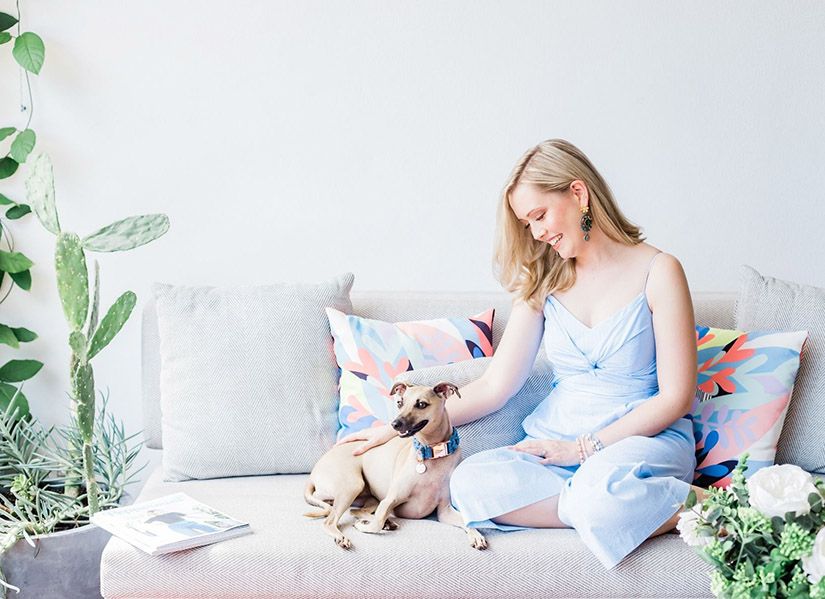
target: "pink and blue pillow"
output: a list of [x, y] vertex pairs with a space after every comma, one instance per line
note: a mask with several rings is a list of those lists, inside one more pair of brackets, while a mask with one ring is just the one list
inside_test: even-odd
[[742, 454], [747, 451], [749, 455], [746, 477], [763, 467], [773, 465], [779, 436], [786, 416], [804, 345], [808, 335], [808, 331], [744, 331], [712, 328], [696, 325], [698, 361], [698, 391], [691, 411], [696, 449], [696, 467], [693, 484], [702, 487], [727, 487], [731, 481], [731, 474]]
[[467, 318], [449, 318], [391, 323], [346, 314], [333, 308], [326, 308], [332, 334], [334, 351], [339, 370], [339, 422], [338, 439], [353, 432], [390, 422], [397, 412], [394, 402], [390, 400], [389, 392], [397, 375], [415, 369], [451, 364], [465, 360], [493, 356], [492, 329], [495, 309], [491, 309]]

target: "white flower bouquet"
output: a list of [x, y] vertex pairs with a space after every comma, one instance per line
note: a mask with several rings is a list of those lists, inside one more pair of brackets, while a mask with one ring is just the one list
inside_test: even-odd
[[811, 475], [795, 465], [777, 465], [761, 469], [746, 480], [744, 475], [748, 455], [744, 453], [733, 473], [731, 486], [724, 488], [710, 487], [702, 502], [698, 504], [695, 491], [689, 493], [677, 526], [682, 539], [696, 549], [702, 557], [716, 568], [711, 577], [711, 590], [715, 596], [724, 598], [801, 597], [825, 598], [825, 480], [814, 481]]

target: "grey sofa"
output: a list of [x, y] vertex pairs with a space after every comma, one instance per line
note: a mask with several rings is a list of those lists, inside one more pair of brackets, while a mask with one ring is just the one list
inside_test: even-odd
[[[348, 529], [355, 548], [345, 552], [320, 530], [320, 521], [304, 518], [303, 488], [308, 475], [298, 474], [165, 482], [160, 467], [149, 476], [136, 501], [143, 501], [181, 490], [208, 504], [250, 522], [254, 534], [174, 554], [152, 557], [114, 537], [104, 549], [101, 566], [101, 593], [106, 599], [299, 597], [445, 597], [709, 597], [709, 567], [675, 534], [666, 534], [647, 541], [615, 568], [607, 572], [580, 541], [575, 530], [566, 529], [508, 532], [486, 531], [490, 549], [480, 552], [472, 549], [461, 530], [431, 520], [402, 520], [398, 531], [380, 535], [367, 535]], [[407, 292], [352, 292], [354, 314], [390, 321], [472, 314], [495, 306], [494, 347], [498, 344], [510, 311], [510, 299], [506, 293], [405, 293]], [[153, 304], [148, 303], [143, 314], [143, 364], [145, 433], [149, 447], [161, 448], [158, 373], [158, 336]], [[694, 298], [696, 321], [709, 326], [734, 328], [735, 293], [695, 293]], [[519, 393], [496, 416], [515, 428], [523, 413], [541, 399], [547, 372], [540, 354], [533, 374]], [[421, 381], [438, 379], [451, 371], [438, 368], [412, 372]], [[462, 444], [472, 452], [479, 448], [470, 428], [462, 434]]]

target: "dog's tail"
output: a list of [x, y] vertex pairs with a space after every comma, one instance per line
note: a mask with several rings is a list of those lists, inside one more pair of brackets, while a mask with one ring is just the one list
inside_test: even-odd
[[312, 511], [302, 514], [306, 517], [313, 518], [319, 518], [326, 517], [332, 511], [332, 505], [315, 497], [314, 495], [315, 487], [314, 483], [310, 480], [305, 487], [304, 496], [306, 502], [313, 506], [321, 508], [322, 511]]

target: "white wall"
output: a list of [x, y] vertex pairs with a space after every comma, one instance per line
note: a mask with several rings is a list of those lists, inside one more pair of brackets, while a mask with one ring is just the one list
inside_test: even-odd
[[[747, 262], [765, 274], [825, 287], [822, 192], [825, 181], [825, 3], [809, 1], [747, 3], [621, 2], [320, 2], [42, 1], [23, 0], [24, 28], [38, 32], [46, 43], [46, 64], [33, 83], [39, 149], [49, 151], [55, 164], [58, 207], [64, 228], [84, 234], [126, 215], [163, 211], [172, 221], [165, 238], [130, 253], [101, 255], [103, 310], [125, 289], [137, 291], [141, 307], [153, 281], [227, 285], [291, 280], [316, 281], [351, 269], [358, 289], [495, 290], [491, 261], [495, 206], [503, 182], [522, 151], [544, 139], [562, 136], [580, 147], [602, 171], [627, 216], [644, 228], [651, 243], [681, 258], [693, 290], [737, 290], [737, 265]], [[60, 422], [67, 415], [67, 332], [54, 284], [53, 239], [30, 218], [13, 224], [19, 248], [37, 262], [32, 293], [15, 292], [0, 308], [0, 320], [36, 330], [41, 337], [22, 352], [0, 346], [3, 358], [32, 356], [47, 365], [26, 388], [35, 412], [46, 422]], [[139, 430], [139, 317], [133, 317], [119, 337], [96, 360], [97, 383], [111, 391], [112, 405], [131, 431]], [[0, 125], [23, 125], [18, 79], [9, 44], [0, 47]], [[22, 201], [24, 169], [0, 190]], [[0, 0], [1, 11], [14, 12], [13, 0]]]

